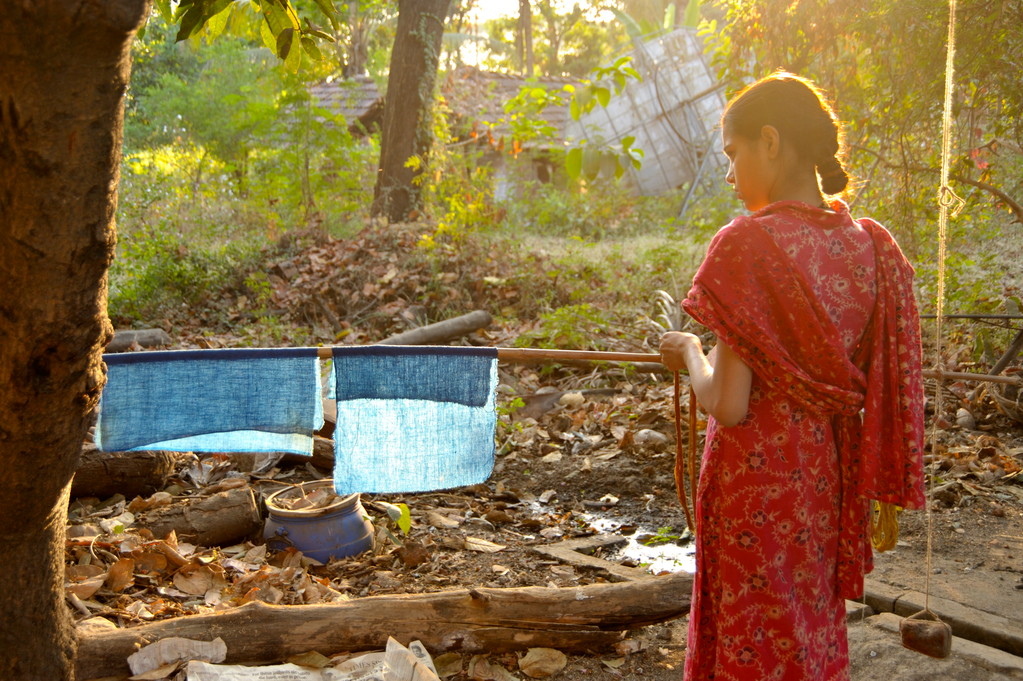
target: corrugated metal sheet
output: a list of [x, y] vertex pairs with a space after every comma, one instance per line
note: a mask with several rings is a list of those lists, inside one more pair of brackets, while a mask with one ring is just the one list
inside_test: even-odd
[[628, 135], [636, 138], [634, 145], [645, 152], [640, 170], [630, 169], [624, 178], [639, 194], [654, 195], [677, 188], [695, 180], [702, 171], [723, 167], [724, 159], [720, 152], [718, 125], [725, 103], [722, 86], [718, 82], [703, 54], [703, 42], [692, 29], [681, 28], [645, 43], [632, 52], [633, 65], [643, 78], [642, 82], [630, 81], [621, 94], [612, 98], [607, 108], [597, 106], [578, 121], [568, 120], [565, 134], [577, 138], [592, 138], [599, 133], [609, 143], [619, 142]]

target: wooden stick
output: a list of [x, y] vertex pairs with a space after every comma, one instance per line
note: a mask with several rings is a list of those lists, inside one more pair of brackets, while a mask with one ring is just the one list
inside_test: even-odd
[[[661, 364], [661, 358], [659, 354], [653, 353], [643, 353], [569, 350], [534, 348], [513, 348], [497, 347], [498, 360], [513, 362], [579, 360], [590, 361], [647, 362]], [[317, 347], [318, 358], [327, 359], [332, 358], [332, 347]]]
[[[497, 347], [498, 360], [512, 362], [551, 361], [601, 361], [647, 363], [661, 364], [661, 355], [656, 353], [569, 350], [536, 348], [513, 348]], [[961, 372], [944, 372], [936, 370], [923, 370], [922, 374], [925, 378], [938, 379], [987, 382], [1009, 384], [1019, 384], [1023, 382], [1019, 377]], [[318, 357], [326, 359], [332, 358], [332, 350], [330, 346], [318, 348]]]
[[[1009, 320], [1016, 320], [1023, 319], [1023, 315], [1003, 314], [944, 314], [943, 319], [986, 319]], [[937, 314], [921, 314], [920, 319], [937, 319]]]
[[498, 347], [498, 359], [511, 362], [522, 361], [548, 360], [552, 361], [565, 360], [641, 362], [661, 363], [661, 355], [656, 353], [641, 353], [598, 351], [564, 350], [537, 348], [504, 348]]
[[1020, 385], [1023, 381], [1020, 377], [1013, 376], [978, 374], [966, 372], [946, 372], [938, 370], [924, 370], [922, 373], [925, 378], [952, 380], [974, 381]]

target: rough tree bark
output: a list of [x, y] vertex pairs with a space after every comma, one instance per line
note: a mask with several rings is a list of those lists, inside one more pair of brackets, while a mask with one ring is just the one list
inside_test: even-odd
[[409, 167], [406, 163], [414, 156], [425, 161], [432, 142], [431, 119], [434, 89], [439, 61], [442, 35], [450, 0], [399, 0], [399, 18], [391, 57], [382, 127], [380, 161], [372, 208], [372, 215], [385, 217], [391, 222], [407, 221], [421, 206], [421, 189], [416, 181], [425, 166]]
[[7, 680], [72, 679], [75, 644], [72, 622], [63, 599], [63, 547], [69, 486], [88, 425], [105, 379], [100, 351], [113, 334], [106, 313], [106, 273], [113, 254], [116, 198], [123, 115], [122, 105], [129, 75], [131, 38], [150, 8], [147, 0], [115, 0], [87, 3], [76, 0], [5, 0], [0, 5], [0, 280], [0, 492], [7, 512], [0, 528], [0, 544], [4, 549], [4, 571], [0, 579], [0, 609], [5, 619], [0, 631], [0, 678]]
[[106, 498], [118, 493], [130, 500], [136, 496], [147, 496], [160, 489], [166, 484], [166, 480], [175, 472], [177, 462], [184, 460], [189, 454], [167, 451], [103, 452], [90, 445], [83, 448], [71, 487], [71, 498], [90, 497]]

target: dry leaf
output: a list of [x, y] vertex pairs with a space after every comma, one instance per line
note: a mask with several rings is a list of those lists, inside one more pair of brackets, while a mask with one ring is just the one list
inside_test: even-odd
[[71, 565], [66, 568], [65, 575], [69, 580], [76, 581], [82, 581], [86, 579], [106, 574], [106, 570], [103, 566], [95, 564], [88, 564], [84, 565]]
[[460, 520], [450, 516], [444, 515], [435, 511], [428, 511], [426, 515], [428, 523], [434, 527], [452, 529], [459, 526], [461, 524]]
[[462, 670], [462, 656], [458, 653], [451, 652], [442, 654], [434, 658], [433, 661], [439, 677], [444, 678], [461, 674]]
[[109, 568], [106, 580], [106, 585], [114, 592], [121, 592], [125, 589], [134, 584], [134, 573], [135, 562], [130, 558], [121, 558]]
[[543, 678], [555, 675], [564, 669], [567, 664], [567, 658], [565, 654], [558, 650], [550, 648], [530, 648], [525, 656], [519, 660], [519, 668], [528, 676], [532, 678]]
[[105, 580], [105, 573], [104, 573], [67, 586], [67, 591], [84, 600], [91, 598], [103, 585]]
[[176, 588], [185, 593], [196, 596], [204, 596], [211, 590], [224, 588], [227, 584], [222, 575], [209, 566], [193, 565], [183, 566], [174, 576], [173, 581]]
[[466, 537], [464, 549], [485, 553], [494, 553], [500, 551], [507, 547], [480, 538]]
[[153, 551], [136, 550], [132, 552], [132, 558], [134, 558], [136, 564], [135, 568], [137, 572], [144, 573], [162, 572], [167, 569], [169, 562], [168, 558], [164, 554]]
[[502, 666], [498, 664], [492, 663], [484, 655], [476, 655], [470, 660], [467, 671], [469, 678], [475, 681], [518, 681], [514, 675]]
[[155, 617], [151, 610], [149, 609], [147, 604], [142, 601], [134, 601], [125, 607], [125, 611], [142, 620], [153, 620]]
[[319, 669], [323, 669], [331, 664], [331, 659], [315, 651], [311, 651], [288, 657], [286, 661], [293, 664]]

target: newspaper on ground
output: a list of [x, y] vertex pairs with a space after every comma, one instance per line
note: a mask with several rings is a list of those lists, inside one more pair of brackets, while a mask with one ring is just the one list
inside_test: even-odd
[[187, 681], [439, 681], [432, 659], [420, 641], [412, 641], [407, 648], [389, 636], [385, 651], [369, 653], [345, 660], [333, 666], [317, 669], [291, 664], [284, 664], [253, 667], [248, 666], [214, 664], [200, 660], [192, 660], [187, 667]]
[[127, 661], [133, 675], [138, 676], [173, 663], [194, 660], [200, 660], [212, 662], [220, 662], [226, 659], [227, 649], [225, 642], [219, 637], [211, 641], [202, 641], [176, 637], [168, 637], [146, 646], [129, 656]]

